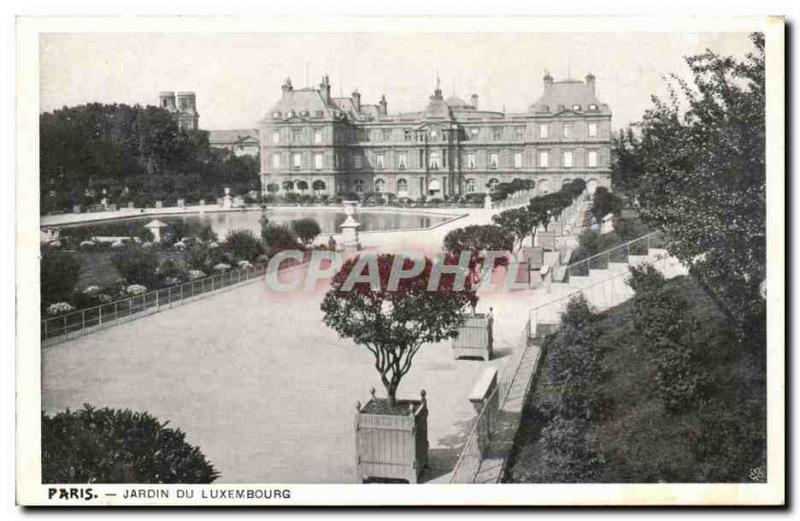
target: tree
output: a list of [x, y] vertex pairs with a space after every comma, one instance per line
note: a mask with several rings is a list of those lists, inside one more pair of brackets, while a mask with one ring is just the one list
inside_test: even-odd
[[224, 248], [233, 255], [234, 259], [241, 260], [253, 261], [264, 252], [264, 247], [260, 240], [249, 230], [231, 230], [227, 236], [224, 244]]
[[668, 101], [653, 97], [653, 105], [635, 125], [615, 141], [614, 178], [621, 180], [637, 197], [641, 218], [650, 226], [663, 230], [671, 239], [667, 245], [668, 251], [686, 264], [725, 314], [741, 340], [752, 339], [755, 345], [763, 345], [766, 304], [758, 292], [766, 274], [766, 220], [764, 35], [757, 33], [750, 36], [755, 49], [742, 59], [721, 56], [709, 51], [686, 59], [693, 76], [693, 83], [673, 75]]
[[69, 300], [73, 290], [79, 279], [81, 266], [80, 262], [72, 254], [49, 249], [43, 249], [40, 266], [41, 300], [43, 307], [56, 302], [64, 302]]
[[298, 241], [297, 237], [287, 225], [283, 224], [268, 223], [262, 230], [262, 239], [266, 248], [269, 250], [270, 256], [280, 251], [294, 249], [298, 248]]
[[311, 218], [302, 218], [304, 219], [293, 220], [291, 223], [291, 228], [294, 233], [306, 246], [312, 242], [321, 232], [321, 228], [315, 220]]
[[532, 233], [531, 215], [527, 207], [522, 207], [503, 211], [499, 214], [492, 217], [493, 223], [500, 227], [513, 237], [513, 242], [511, 250], [512, 254], [516, 253], [521, 247], [526, 237]]
[[606, 187], [598, 187], [595, 191], [592, 200], [592, 205], [590, 212], [597, 223], [600, 223], [605, 216], [609, 214], [619, 215], [623, 209], [624, 203], [622, 199], [617, 195], [611, 192]]
[[140, 284], [151, 288], [157, 284], [159, 276], [157, 270], [159, 263], [157, 254], [151, 249], [145, 248], [138, 246], [128, 246], [113, 254], [111, 258], [112, 264], [120, 275], [130, 284]]
[[[455, 275], [445, 273], [434, 291], [428, 289], [434, 264], [425, 257], [423, 270], [416, 275], [400, 279], [396, 288], [389, 286], [390, 275], [395, 264], [410, 272], [414, 267], [414, 261], [410, 259], [388, 254], [361, 256], [348, 260], [334, 277], [321, 305], [324, 323], [333, 329], [343, 338], [348, 338], [369, 350], [375, 360], [375, 367], [386, 390], [389, 407], [395, 407], [397, 389], [403, 377], [410, 369], [415, 355], [425, 343], [434, 343], [457, 337], [457, 329], [465, 320], [463, 312], [466, 306], [477, 302], [477, 297], [468, 282], [461, 289], [455, 285]], [[371, 275], [375, 283], [355, 281], [353, 277]]]
[[[504, 252], [512, 252], [514, 245], [514, 236], [504, 228], [496, 225], [473, 225], [452, 230], [445, 236], [443, 246], [445, 251], [458, 260], [463, 252], [470, 252], [469, 266], [471, 279], [474, 284], [479, 283], [485, 260], [484, 254], [489, 251]], [[501, 258], [494, 261], [496, 265], [505, 266], [509, 261], [505, 258]]]
[[198, 448], [187, 443], [181, 430], [168, 427], [149, 414], [108, 408], [96, 409], [86, 404], [81, 410], [60, 412], [52, 416], [42, 413], [42, 482], [47, 483], [211, 483], [220, 475]]

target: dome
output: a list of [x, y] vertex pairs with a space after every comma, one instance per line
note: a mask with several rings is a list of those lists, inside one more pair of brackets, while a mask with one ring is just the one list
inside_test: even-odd
[[471, 104], [460, 98], [454, 95], [447, 98], [445, 102], [449, 107], [454, 108], [475, 108]]
[[432, 97], [426, 108], [424, 112], [424, 117], [429, 118], [450, 118], [450, 111], [448, 105], [440, 98], [437, 99]]

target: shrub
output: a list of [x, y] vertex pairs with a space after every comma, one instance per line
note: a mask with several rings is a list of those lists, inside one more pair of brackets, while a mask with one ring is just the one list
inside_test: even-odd
[[140, 284], [148, 286], [155, 286], [158, 280], [158, 276], [157, 269], [159, 264], [157, 254], [150, 248], [146, 248], [133, 246], [129, 246], [113, 254], [111, 260], [113, 265], [120, 275], [130, 284]]
[[79, 279], [81, 266], [79, 261], [72, 254], [45, 249], [42, 253], [40, 269], [41, 299], [43, 306], [56, 302], [69, 300], [72, 292]]
[[271, 223], [262, 229], [262, 239], [271, 256], [280, 251], [291, 249], [296, 249], [298, 246], [298, 240], [295, 234], [288, 226], [281, 224], [275, 224]]
[[220, 475], [198, 448], [187, 443], [183, 432], [169, 427], [147, 413], [133, 412], [129, 410], [97, 409], [85, 404], [83, 409], [74, 412], [69, 410], [50, 416], [42, 413], [42, 482], [47, 483], [212, 483]]
[[619, 215], [625, 203], [621, 198], [604, 187], [598, 187], [593, 194], [592, 202], [591, 213], [596, 222], [600, 222], [606, 215], [610, 214]]
[[189, 270], [187, 275], [189, 280], [194, 280], [206, 277], [206, 273], [200, 270], [194, 269], [190, 270]]
[[147, 287], [139, 284], [131, 284], [125, 288], [126, 294], [130, 296], [142, 295], [148, 291]]
[[224, 244], [224, 248], [233, 255], [234, 259], [239, 259], [251, 261], [258, 257], [263, 251], [263, 245], [255, 235], [249, 230], [233, 230], [228, 233]]
[[51, 316], [56, 316], [76, 310], [73, 306], [66, 302], [58, 302], [53, 304], [52, 304], [47, 307], [47, 314]]
[[307, 245], [313, 241], [321, 232], [321, 228], [317, 222], [311, 218], [302, 218], [304, 219], [293, 220], [291, 223], [291, 231], [302, 241], [304, 245]]
[[676, 289], [666, 287], [663, 275], [651, 266], [647, 265], [640, 268], [631, 267], [628, 283], [635, 291], [633, 302], [633, 321], [635, 329], [650, 344], [648, 351], [657, 370], [657, 383], [666, 411], [679, 412], [690, 406], [698, 397], [704, 375], [703, 371], [697, 359], [697, 347], [692, 333], [699, 328], [696, 319], [692, 313], [690, 304]]
[[166, 279], [173, 279], [182, 280], [187, 277], [187, 268], [185, 263], [177, 261], [171, 257], [163, 261], [157, 270], [160, 276]]
[[219, 263], [213, 266], [213, 270], [220, 273], [228, 271], [231, 269], [231, 265], [230, 265], [226, 263]]

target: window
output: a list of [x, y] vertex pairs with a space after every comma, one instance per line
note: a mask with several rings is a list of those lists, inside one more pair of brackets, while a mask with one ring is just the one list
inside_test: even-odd
[[272, 156], [272, 167], [275, 169], [281, 168], [280, 167], [281, 162], [280, 157], [280, 153], [273, 153]]
[[398, 154], [398, 168], [402, 170], [406, 168], [407, 162], [407, 154], [405, 153], [402, 153]]
[[494, 141], [498, 141], [502, 140], [502, 128], [493, 128], [492, 131], [492, 138]]
[[545, 123], [539, 125], [539, 137], [542, 138], [548, 138], [549, 136], [549, 125]]
[[356, 179], [354, 182], [354, 188], [355, 192], [360, 193], [364, 191], [364, 184], [365, 184], [363, 179]]
[[392, 132], [388, 129], [384, 129], [383, 131], [382, 129], [382, 141], [387, 142], [391, 140], [391, 136]]
[[318, 128], [316, 128], [315, 127], [313, 137], [315, 145], [316, 144], [321, 144], [322, 142], [322, 129]]
[[562, 134], [563, 138], [570, 138], [572, 135], [572, 125], [569, 123], [564, 123], [563, 126], [563, 132]]
[[275, 119], [279, 119], [281, 116], [281, 112], [277, 112], [277, 111], [273, 113], [273, 118]]
[[407, 129], [405, 129], [404, 132], [404, 141], [409, 142], [413, 140], [413, 133], [411, 130]]
[[588, 107], [590, 111], [596, 111], [598, 110], [598, 106], [595, 104], [590, 104]]
[[363, 159], [361, 155], [357, 154], [354, 157], [354, 168], [357, 169], [361, 169], [363, 165]]
[[302, 161], [302, 157], [300, 153], [294, 153], [292, 156], [292, 161], [293, 169], [295, 170], [299, 170], [301, 169]]
[[302, 129], [296, 128], [292, 130], [292, 142], [295, 143], [299, 143], [302, 139]]
[[490, 191], [494, 191], [496, 187], [499, 183], [498, 179], [494, 178], [492, 178], [487, 182], [487, 187]]
[[563, 167], [565, 168], [569, 168], [573, 167], [573, 152], [571, 151], [565, 151], [563, 154]]
[[520, 141], [524, 140], [524, 127], [515, 127], [515, 134], [516, 140]]
[[572, 110], [575, 111], [581, 111], [581, 105], [577, 104], [576, 104], [572, 106]]
[[375, 192], [380, 193], [384, 192], [385, 188], [385, 181], [382, 179], [377, 179], [374, 184], [374, 186]]
[[589, 123], [588, 126], [588, 136], [591, 137], [596, 137], [598, 134], [598, 128], [597, 123]]
[[323, 154], [321, 153], [315, 153], [314, 156], [314, 166], [315, 170], [322, 170], [323, 166]]
[[[324, 116], [324, 112], [322, 110], [319, 110], [315, 111], [315, 117], [317, 118], [321, 118]], [[324, 191], [324, 188], [323, 189]]]
[[479, 135], [479, 129], [477, 128], [472, 128], [471, 130], [470, 128], [470, 133], [471, 139], [475, 140], [478, 139]]
[[272, 133], [272, 142], [275, 144], [279, 143], [280, 139], [280, 133], [278, 130], [274, 130]]
[[438, 139], [439, 135], [436, 129], [432, 129], [430, 132], [430, 137], [432, 141], [434, 141]]
[[406, 180], [401, 178], [402, 179], [398, 179], [397, 184], [397, 190], [399, 194], [402, 193], [406, 193], [407, 191], [407, 182]]
[[547, 151], [540, 151], [539, 154], [539, 167], [542, 168], [547, 168], [549, 165], [549, 152]]
[[383, 169], [384, 167], [385, 159], [385, 155], [382, 153], [376, 155], [376, 162], [375, 167], [378, 169]]
[[431, 170], [435, 170], [439, 169], [440, 165], [440, 157], [438, 152], [431, 152], [429, 156], [429, 167]]
[[513, 160], [514, 168], [522, 168], [523, 164], [523, 157], [521, 152], [515, 152], [513, 156]]
[[300, 116], [305, 117], [307, 117], [309, 114], [309, 112], [304, 110], [302, 111], [300, 111]]
[[466, 182], [465, 189], [467, 193], [470, 193], [475, 192], [475, 180], [473, 179], [468, 179]]
[[497, 169], [499, 161], [499, 155], [496, 153], [491, 153], [489, 156], [489, 168], [495, 170], [493, 169]]
[[475, 153], [471, 153], [467, 154], [467, 168], [470, 169], [475, 169], [476, 167], [476, 157]]
[[598, 155], [597, 151], [589, 151], [588, 154], [588, 166], [592, 168], [594, 168], [598, 166]]

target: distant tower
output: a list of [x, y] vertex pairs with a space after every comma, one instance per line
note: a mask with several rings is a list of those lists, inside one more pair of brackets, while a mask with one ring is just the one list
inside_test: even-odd
[[388, 104], [386, 99], [385, 94], [380, 97], [381, 98], [379, 102], [379, 113], [384, 116], [388, 115], [387, 114]]
[[194, 92], [190, 92], [178, 92], [177, 97], [178, 107], [178, 111], [177, 119], [179, 127], [184, 130], [197, 130], [198, 128], [199, 115], [196, 110], [196, 97]]
[[171, 91], [163, 91], [159, 93], [159, 106], [164, 109], [170, 112], [177, 112], [176, 101], [176, 97], [175, 92]]

